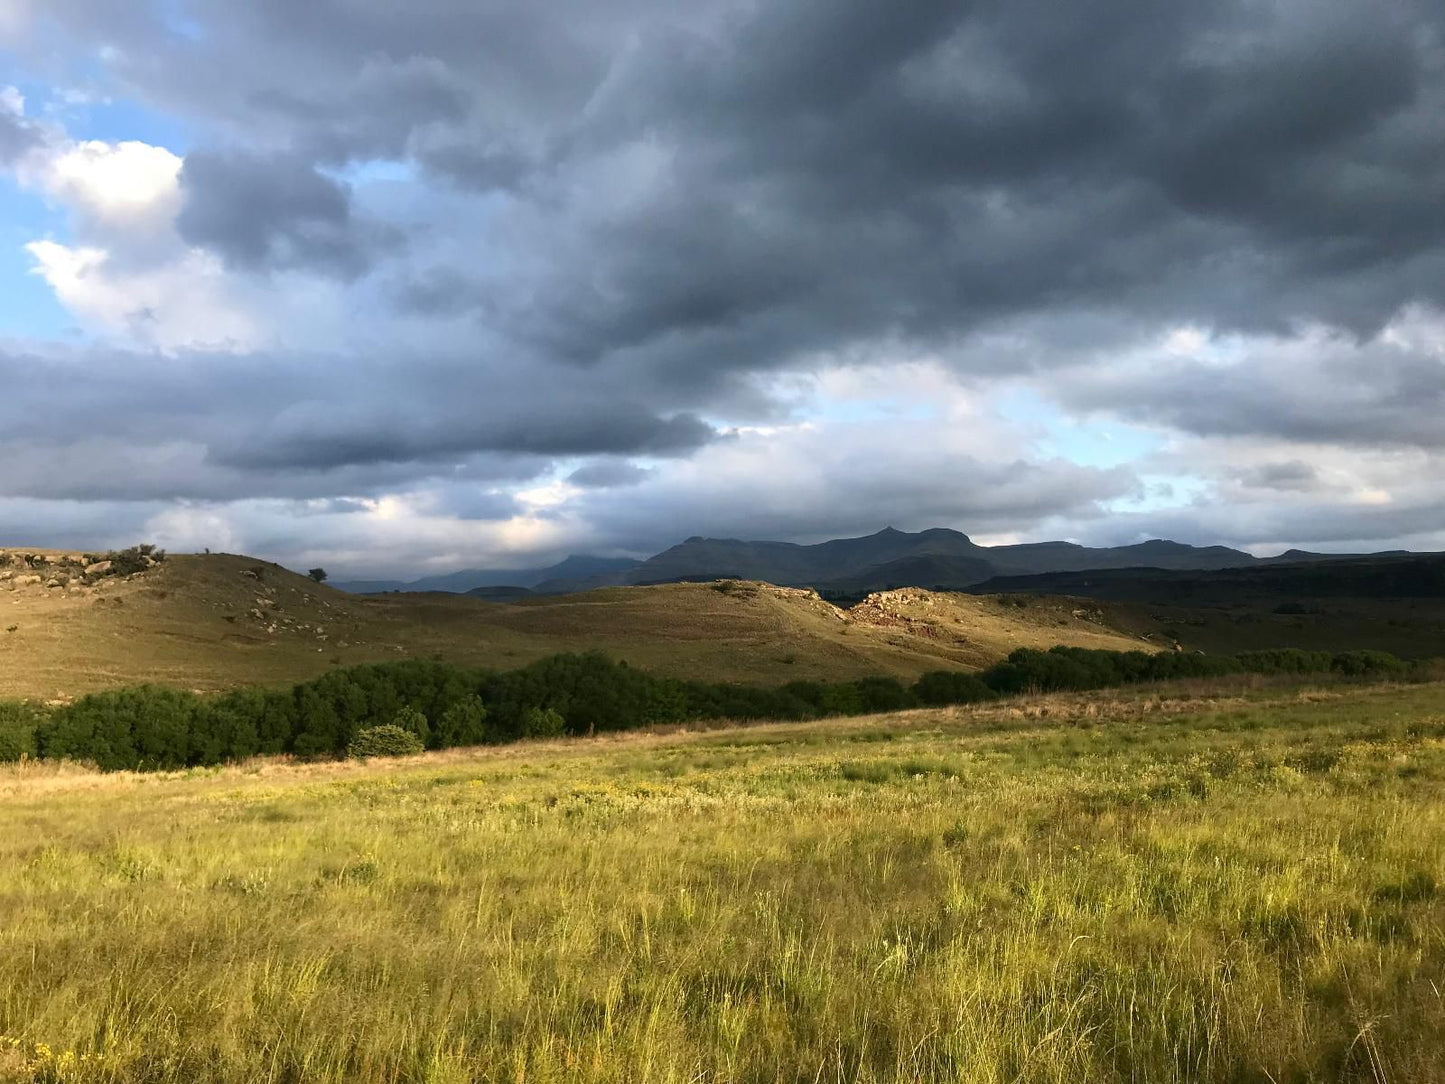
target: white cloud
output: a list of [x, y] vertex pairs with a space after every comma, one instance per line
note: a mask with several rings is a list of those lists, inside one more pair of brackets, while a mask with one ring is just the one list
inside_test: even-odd
[[153, 228], [171, 223], [178, 209], [180, 196], [178, 179], [183, 159], [164, 148], [136, 141], [113, 143], [92, 140], [72, 143], [47, 153], [38, 179], [49, 195], [93, 218], [101, 225], [124, 229], [144, 226]]
[[170, 351], [187, 347], [246, 351], [282, 342], [284, 331], [301, 330], [324, 338], [339, 326], [333, 291], [324, 284], [289, 278], [274, 283], [231, 272], [210, 252], [184, 243], [174, 224], [182, 201], [179, 179], [183, 159], [164, 147], [137, 141], [72, 140], [59, 126], [46, 125], [43, 141], [16, 164], [17, 179], [68, 212], [71, 239], [40, 238], [25, 245], [38, 274], [83, 327], [97, 335], [142, 347]]
[[[8, 86], [0, 86], [0, 111], [6, 112], [17, 117], [25, 116], [25, 99], [16, 87]], [[1, 8], [4, 3], [0, 3]]]
[[266, 333], [234, 300], [219, 261], [200, 250], [184, 249], [159, 266], [128, 267], [105, 249], [87, 246], [70, 246], [47, 240], [28, 243], [25, 247], [36, 263], [35, 271], [51, 286], [60, 302], [88, 327], [168, 351], [186, 346], [248, 348], [258, 345]]

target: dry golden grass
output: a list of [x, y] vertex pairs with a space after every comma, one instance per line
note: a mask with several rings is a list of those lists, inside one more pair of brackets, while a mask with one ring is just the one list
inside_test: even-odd
[[1312, 689], [1220, 681], [1204, 688], [1065, 697], [847, 721], [647, 734], [425, 755], [405, 762], [303, 764], [268, 760], [209, 772], [100, 775], [62, 764], [0, 770], [0, 1080], [100, 1082], [486, 1081], [737, 1082], [1439, 1082], [1445, 1074], [1445, 717], [1441, 687]]
[[912, 678], [930, 669], [984, 667], [1018, 646], [1068, 645], [1121, 648], [1144, 646], [1089, 617], [1075, 617], [1068, 601], [1039, 600], [1025, 610], [967, 596], [916, 595], [888, 605], [909, 619], [872, 614], [854, 620], [808, 592], [754, 585], [726, 594], [701, 583], [612, 589], [505, 605], [449, 595], [350, 596], [249, 558], [226, 555], [179, 555], [132, 581], [104, 580], [97, 586], [74, 590], [0, 584], [0, 631], [0, 669], [0, 697], [61, 699], [100, 689], [153, 682], [206, 691], [246, 684], [282, 684], [312, 678], [334, 666], [412, 657], [437, 657], [458, 664], [508, 669], [560, 651], [598, 649], [662, 674], [707, 680], [773, 684], [799, 679], [844, 680], [880, 673]]

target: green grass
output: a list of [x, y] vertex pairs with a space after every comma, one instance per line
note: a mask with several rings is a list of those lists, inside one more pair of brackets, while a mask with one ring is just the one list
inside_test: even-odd
[[47, 765], [0, 769], [0, 1036], [0, 1079], [100, 1081], [1140, 1081], [1445, 1081], [1445, 685], [1299, 691], [1224, 687], [1067, 697], [849, 721], [649, 735], [438, 754], [403, 762], [255, 765], [169, 776], [106, 775]]

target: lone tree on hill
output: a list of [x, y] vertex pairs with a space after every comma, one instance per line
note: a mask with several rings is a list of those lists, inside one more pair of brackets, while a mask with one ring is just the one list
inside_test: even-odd
[[311, 568], [307, 574], [312, 580], [318, 583], [324, 582], [328, 577], [327, 572], [322, 568]]

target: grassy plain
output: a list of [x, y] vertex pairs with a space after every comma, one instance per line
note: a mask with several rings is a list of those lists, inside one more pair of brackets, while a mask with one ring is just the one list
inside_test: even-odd
[[61, 764], [0, 769], [0, 1035], [0, 1079], [58, 1081], [615, 1081], [1324, 1082], [1445, 1080], [1445, 686], [1304, 689], [1258, 683], [1066, 697], [833, 722], [649, 734], [435, 754], [403, 762], [300, 764], [270, 761], [181, 775], [99, 775]]

